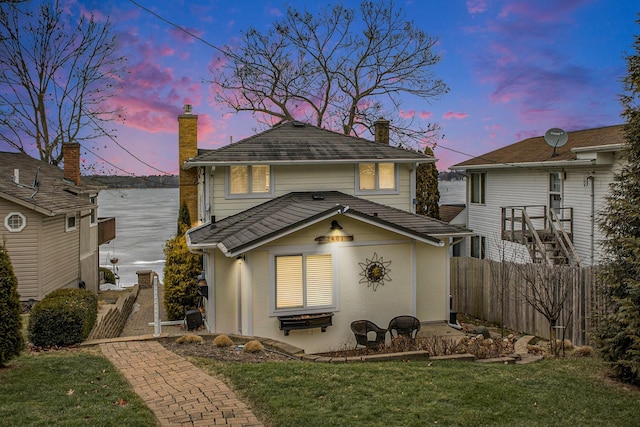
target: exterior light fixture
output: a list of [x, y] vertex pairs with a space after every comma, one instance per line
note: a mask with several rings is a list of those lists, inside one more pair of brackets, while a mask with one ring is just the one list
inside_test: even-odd
[[353, 241], [353, 235], [348, 235], [343, 231], [343, 227], [339, 224], [337, 220], [332, 220], [330, 227], [329, 233], [326, 235], [320, 236], [314, 239], [317, 243], [321, 244], [339, 242], [348, 242]]

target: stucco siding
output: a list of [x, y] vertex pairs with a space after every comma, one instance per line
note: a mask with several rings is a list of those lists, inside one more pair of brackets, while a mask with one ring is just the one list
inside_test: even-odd
[[416, 255], [417, 259], [416, 268], [417, 279], [416, 288], [416, 315], [422, 322], [439, 321], [447, 319], [447, 309], [449, 305], [449, 298], [446, 287], [442, 285], [447, 282], [447, 269], [442, 267], [447, 265], [447, 250], [449, 250], [418, 242], [416, 245]]
[[[41, 299], [38, 291], [39, 275], [38, 268], [39, 254], [38, 250], [42, 216], [36, 212], [10, 202], [0, 199], [0, 221], [1, 236], [5, 241], [7, 250], [10, 257], [14, 273], [18, 281], [18, 291], [21, 301], [26, 301], [30, 299]], [[5, 228], [4, 223], [5, 218], [9, 213], [18, 212], [25, 216], [26, 220], [26, 226], [21, 232], [10, 232]]]
[[[446, 293], [446, 249], [425, 244], [418, 244], [400, 235], [385, 231], [343, 215], [336, 217], [345, 232], [354, 236], [353, 242], [316, 244], [314, 238], [329, 233], [330, 220], [324, 221], [280, 239], [247, 254], [245, 259], [226, 258], [217, 250], [215, 257], [215, 331], [221, 333], [236, 332], [281, 340], [302, 348], [309, 352], [324, 351], [354, 346], [355, 342], [349, 326], [353, 320], [368, 319], [385, 328], [390, 320], [397, 315], [417, 315], [423, 321], [445, 321], [448, 301]], [[293, 331], [286, 338], [279, 328], [278, 312], [274, 312], [274, 257], [279, 254], [327, 253], [332, 255], [333, 278], [335, 290], [333, 325], [324, 333], [317, 329]], [[367, 282], [362, 274], [367, 262], [375, 258], [388, 262], [387, 280], [374, 286]], [[252, 313], [244, 313], [242, 307], [247, 307]], [[414, 280], [414, 271], [418, 277]]]

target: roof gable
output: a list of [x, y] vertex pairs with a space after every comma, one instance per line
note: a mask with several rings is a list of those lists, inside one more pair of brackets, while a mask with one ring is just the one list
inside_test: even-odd
[[466, 229], [450, 225], [443, 222], [335, 191], [325, 192], [294, 192], [277, 198], [212, 224], [207, 224], [190, 230], [187, 235], [188, 244], [193, 247], [218, 247], [228, 256], [234, 256], [262, 245], [320, 221], [338, 215], [346, 215], [415, 239], [439, 246], [443, 244], [438, 237], [457, 235], [468, 233]]
[[[97, 192], [103, 187], [82, 183], [78, 185], [64, 179], [64, 173], [62, 169], [31, 157], [22, 153], [0, 152], [0, 198], [2, 198], [49, 216], [93, 207], [86, 197], [78, 197], [77, 194], [93, 191]], [[15, 170], [18, 170], [19, 180], [15, 182]], [[38, 185], [34, 186], [36, 180]]]
[[616, 125], [607, 127], [568, 132], [568, 140], [565, 145], [556, 149], [557, 156], [553, 156], [554, 149], [546, 143], [543, 136], [526, 139], [488, 153], [457, 164], [450, 168], [458, 169], [472, 168], [478, 166], [508, 166], [515, 163], [526, 163], [547, 162], [551, 165], [556, 162], [577, 160], [577, 156], [574, 149], [607, 145], [624, 144], [623, 125]]
[[376, 161], [413, 162], [423, 163], [434, 162], [434, 158], [415, 151], [392, 146], [319, 128], [305, 123], [293, 121], [283, 123], [263, 132], [217, 149], [205, 151], [186, 163], [186, 167], [209, 165], [299, 163], [327, 162], [326, 163]]

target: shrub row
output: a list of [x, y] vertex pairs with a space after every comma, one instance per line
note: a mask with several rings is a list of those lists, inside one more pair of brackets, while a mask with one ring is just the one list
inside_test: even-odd
[[82, 289], [60, 289], [51, 293], [34, 305], [31, 311], [28, 328], [28, 337], [32, 344], [39, 347], [66, 346], [79, 343], [88, 337], [96, 321], [98, 308], [98, 301], [95, 293]]

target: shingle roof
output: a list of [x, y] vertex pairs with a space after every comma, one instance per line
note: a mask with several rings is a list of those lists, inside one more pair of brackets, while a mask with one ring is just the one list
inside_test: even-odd
[[384, 161], [425, 163], [436, 161], [433, 157], [418, 152], [371, 141], [323, 129], [300, 122], [285, 122], [268, 130], [214, 150], [201, 150], [201, 154], [186, 162], [186, 167], [208, 165], [298, 163], [309, 163], [324, 162], [328, 163], [345, 162], [368, 162]]
[[[34, 159], [26, 154], [6, 152], [0, 152], [0, 197], [21, 205], [49, 216], [93, 207], [85, 197], [79, 197], [75, 194], [91, 191], [96, 192], [105, 187], [97, 185], [84, 178], [79, 186], [64, 179], [64, 173], [62, 169], [44, 162]], [[19, 170], [19, 183], [14, 182], [14, 169]], [[33, 186], [37, 173], [38, 184], [37, 191]]]
[[576, 160], [576, 153], [570, 151], [575, 148], [591, 147], [605, 145], [620, 144], [624, 143], [622, 129], [623, 125], [616, 125], [607, 127], [568, 132], [568, 140], [565, 145], [556, 149], [557, 156], [552, 157], [553, 149], [545, 141], [543, 136], [526, 139], [488, 153], [457, 164], [451, 167], [452, 169], [479, 166], [520, 163], [543, 162], [554, 162]]
[[457, 204], [455, 205], [443, 205], [439, 206], [439, 215], [441, 220], [447, 223], [451, 222], [454, 218], [460, 214], [465, 208], [465, 204]]
[[206, 224], [189, 231], [187, 236], [190, 247], [219, 247], [229, 256], [234, 256], [322, 220], [338, 215], [346, 215], [410, 237], [437, 245], [441, 244], [439, 237], [468, 234], [469, 230], [432, 219], [335, 191], [324, 192], [293, 192], [274, 199], [212, 224]]

